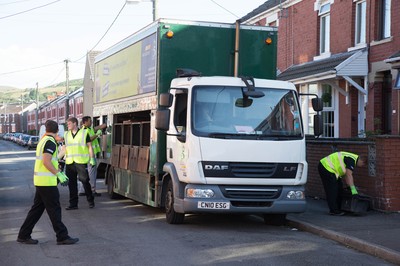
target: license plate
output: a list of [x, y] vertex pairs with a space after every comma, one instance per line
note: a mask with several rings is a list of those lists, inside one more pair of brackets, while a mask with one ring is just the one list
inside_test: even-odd
[[198, 202], [198, 208], [201, 209], [230, 209], [230, 203], [228, 202], [207, 202], [202, 201]]

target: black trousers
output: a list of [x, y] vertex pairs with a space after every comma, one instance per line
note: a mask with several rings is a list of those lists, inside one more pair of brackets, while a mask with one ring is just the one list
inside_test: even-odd
[[326, 170], [322, 163], [319, 163], [318, 168], [319, 174], [321, 178], [326, 196], [326, 198], [330, 212], [337, 211], [341, 209], [342, 196], [343, 190], [343, 186], [342, 179], [340, 178], [336, 178], [336, 175]]
[[79, 176], [79, 179], [82, 183], [86, 196], [88, 202], [93, 202], [94, 198], [89, 180], [90, 180], [89, 177], [87, 169], [87, 164], [83, 164], [73, 163], [71, 164], [66, 164], [66, 171], [65, 169], [66, 174], [69, 179], [68, 188], [69, 186], [70, 201], [69, 199], [70, 206], [78, 206], [78, 186], [77, 181]]
[[41, 217], [45, 209], [50, 219], [53, 227], [56, 234], [57, 241], [62, 241], [68, 238], [68, 231], [65, 225], [63, 224], [62, 219], [60, 203], [60, 195], [57, 186], [36, 186], [36, 191], [33, 205], [29, 211], [27, 216], [19, 231], [18, 238], [23, 239], [27, 239], [31, 238], [31, 234], [34, 227]]

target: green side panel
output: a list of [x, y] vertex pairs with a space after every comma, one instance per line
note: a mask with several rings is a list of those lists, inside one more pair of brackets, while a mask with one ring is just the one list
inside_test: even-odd
[[[159, 92], [165, 92], [168, 90], [171, 80], [176, 77], [176, 69], [181, 68], [188, 68], [193, 69], [199, 72], [204, 76], [234, 76], [235, 28], [230, 28], [206, 26], [194, 25], [168, 24], [160, 23], [158, 32], [159, 36], [158, 71], [158, 88]], [[238, 75], [251, 76], [257, 78], [276, 79], [277, 43], [277, 31], [254, 29], [240, 29], [239, 56], [239, 66]], [[172, 38], [167, 38], [166, 34], [170, 29], [174, 34]], [[264, 42], [268, 37], [272, 39], [272, 44], [268, 45]]]
[[[190, 25], [172, 24], [168, 24], [169, 28], [164, 26], [164, 24], [160, 24], [159, 33], [159, 57], [158, 82], [159, 80], [158, 88], [160, 92], [167, 91], [169, 87], [171, 80], [176, 77], [176, 69], [181, 68], [189, 68], [201, 72], [203, 76], [213, 76], [217, 75], [224, 76], [232, 76], [234, 65], [234, 30], [229, 28], [221, 28]], [[173, 37], [169, 39], [165, 36], [168, 29], [174, 32]]]
[[[255, 78], [276, 79], [277, 51], [277, 31], [248, 30], [242, 30], [240, 31], [239, 60], [239, 65], [238, 76], [251, 76]], [[268, 45], [265, 41], [268, 37], [272, 39], [272, 43]]]

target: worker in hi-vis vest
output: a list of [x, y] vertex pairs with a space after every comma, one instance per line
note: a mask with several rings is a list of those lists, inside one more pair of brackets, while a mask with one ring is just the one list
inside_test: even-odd
[[[92, 120], [90, 116], [86, 116], [82, 117], [82, 128], [88, 130], [90, 138], [92, 144], [92, 148], [94, 153], [94, 158], [98, 157], [97, 156], [101, 151], [101, 149], [100, 144], [98, 138], [103, 134], [102, 129], [104, 129], [107, 127], [106, 124], [102, 124], [97, 126], [93, 128], [92, 125]], [[94, 165], [88, 164], [88, 170], [92, 193], [95, 197], [97, 196], [101, 196], [101, 194], [96, 191], [97, 171], [97, 163]], [[80, 185], [79, 188], [79, 196], [86, 196], [86, 194], [82, 185]]]
[[68, 184], [70, 197], [69, 201], [69, 205], [65, 210], [73, 210], [78, 209], [78, 183], [77, 185], [78, 176], [84, 188], [87, 200], [89, 204], [89, 208], [93, 208], [95, 206], [94, 201], [94, 196], [93, 196], [87, 168], [88, 162], [92, 165], [96, 164], [88, 130], [84, 129], [78, 127], [78, 120], [74, 117], [69, 117], [67, 123], [68, 131], [64, 134], [65, 150], [65, 172], [69, 180]]
[[66, 245], [77, 243], [79, 238], [71, 238], [68, 234], [68, 230], [61, 220], [62, 214], [61, 215], [60, 196], [57, 186], [59, 182], [65, 187], [68, 183], [68, 178], [64, 173], [59, 171], [57, 154], [58, 152], [56, 138], [58, 131], [58, 124], [52, 120], [48, 120], [45, 124], [45, 133], [39, 142], [36, 149], [36, 157], [34, 169], [34, 185], [36, 189], [33, 205], [19, 231], [17, 241], [26, 244], [36, 244], [40, 241], [31, 238], [32, 230], [41, 217], [44, 211], [46, 210], [56, 234], [57, 244], [61, 245], [68, 244]]
[[320, 160], [318, 167], [319, 174], [321, 178], [325, 192], [328, 205], [331, 215], [344, 215], [345, 213], [341, 210], [341, 206], [343, 187], [342, 178], [344, 178], [345, 182], [350, 189], [352, 195], [358, 195], [358, 192], [354, 184], [353, 173], [355, 167], [363, 167], [365, 164], [365, 159], [359, 155], [343, 151], [335, 152], [327, 156]]

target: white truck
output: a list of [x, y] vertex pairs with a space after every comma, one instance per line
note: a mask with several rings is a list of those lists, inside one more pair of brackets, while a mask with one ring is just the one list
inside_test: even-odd
[[[94, 104], [94, 115], [96, 120], [109, 125], [110, 131], [101, 139], [103, 151], [99, 159], [98, 174], [105, 176], [109, 196], [121, 195], [150, 206], [165, 208], [167, 223], [182, 224], [186, 213], [241, 213], [264, 215], [266, 223], [282, 223], [288, 213], [304, 212], [306, 205], [304, 190], [307, 178], [306, 146], [297, 92], [294, 84], [275, 80], [276, 58], [276, 29], [268, 27], [240, 26], [228, 24], [172, 21], [160, 20], [99, 55], [95, 60], [96, 82]], [[315, 117], [314, 132], [319, 135], [321, 120], [318, 113]], [[321, 101], [315, 97], [311, 100], [317, 111], [321, 111]], [[193, 70], [181, 67], [201, 68], [203, 75]], [[238, 71], [243, 77], [234, 77]]]

